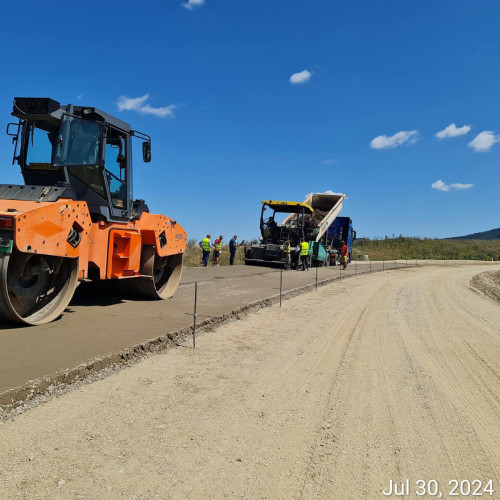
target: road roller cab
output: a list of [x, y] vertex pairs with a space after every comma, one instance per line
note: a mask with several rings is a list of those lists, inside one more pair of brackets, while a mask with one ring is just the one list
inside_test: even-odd
[[143, 200], [132, 201], [132, 137], [142, 140], [143, 161], [151, 161], [151, 141], [148, 135], [132, 130], [128, 124], [96, 108], [61, 104], [49, 98], [15, 98], [12, 114], [20, 120], [7, 126], [7, 133], [13, 137], [14, 149], [13, 163], [20, 165], [25, 185], [0, 185], [0, 317], [29, 324], [41, 324], [55, 319], [67, 305], [79, 280], [132, 278], [126, 282], [129, 288], [148, 298], [166, 298], [172, 296], [179, 282], [182, 269], [182, 258], [186, 244], [186, 233], [177, 222], [163, 215], [151, 214]]

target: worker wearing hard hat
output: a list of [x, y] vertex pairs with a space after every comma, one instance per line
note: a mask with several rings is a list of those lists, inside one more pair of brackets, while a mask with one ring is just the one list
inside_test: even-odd
[[207, 268], [210, 255], [210, 251], [214, 248], [211, 243], [211, 235], [207, 234], [206, 238], [203, 239], [200, 243], [200, 248], [201, 246], [203, 252], [201, 265]]
[[302, 266], [302, 270], [305, 271], [309, 269], [309, 245], [307, 241], [303, 240], [300, 245], [300, 259]]

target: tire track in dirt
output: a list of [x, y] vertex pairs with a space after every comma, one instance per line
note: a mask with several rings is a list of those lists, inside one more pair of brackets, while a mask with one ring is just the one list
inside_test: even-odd
[[[459, 479], [472, 476], [487, 479], [499, 476], [497, 467], [499, 446], [498, 425], [499, 410], [498, 397], [492, 396], [498, 388], [497, 375], [485, 382], [484, 374], [490, 375], [491, 369], [485, 372], [483, 363], [478, 363], [476, 356], [471, 356], [465, 339], [470, 336], [482, 347], [483, 355], [494, 355], [498, 348], [498, 335], [495, 343], [491, 326], [494, 322], [490, 321], [485, 328], [480, 328], [484, 323], [484, 314], [498, 316], [498, 311], [489, 308], [490, 304], [485, 301], [477, 301], [473, 314], [470, 305], [474, 299], [467, 288], [470, 270], [457, 270], [456, 277], [445, 279], [438, 273], [421, 278], [411, 297], [413, 304], [418, 306], [405, 312], [399, 307], [399, 326], [404, 335], [405, 342], [426, 373], [432, 378], [433, 386], [431, 393], [440, 405], [430, 405], [430, 409], [440, 418], [444, 415], [453, 422], [454, 438], [459, 445], [454, 446], [454, 442], [441, 435], [440, 440], [448, 443], [452, 451], [449, 456], [462, 458], [452, 463], [455, 473], [461, 473]], [[464, 456], [475, 458], [465, 460]]]
[[[410, 275], [407, 271], [404, 278], [384, 287], [372, 297], [371, 314], [363, 328], [355, 349], [367, 349], [366, 336], [370, 337], [370, 358], [361, 352], [351, 356], [344, 372], [338, 375], [336, 385], [344, 388], [323, 421], [335, 421], [335, 435], [347, 434], [346, 441], [356, 440], [355, 434], [347, 430], [350, 423], [365, 429], [368, 420], [373, 434], [381, 433], [385, 439], [381, 446], [373, 447], [371, 434], [358, 433], [365, 439], [365, 453], [371, 467], [364, 467], [360, 454], [347, 449], [348, 459], [339, 454], [331, 462], [336, 466], [328, 468], [334, 481], [326, 481], [324, 466], [309, 467], [307, 476], [313, 485], [305, 496], [329, 498], [341, 491], [349, 491], [353, 498], [378, 498], [391, 479], [400, 482], [406, 479], [437, 479], [443, 487], [452, 479], [498, 479], [498, 391], [499, 387], [495, 359], [500, 343], [494, 327], [498, 311], [488, 309], [484, 300], [473, 293], [469, 296], [468, 281], [475, 271], [458, 269], [458, 278], [450, 278], [455, 271], [444, 270]], [[370, 396], [378, 398], [380, 405], [376, 410], [367, 401], [363, 415], [357, 415], [358, 406], [350, 394], [364, 397], [363, 384], [369, 388]], [[460, 328], [463, 318], [474, 324], [468, 336], [469, 328]], [[372, 375], [372, 379], [358, 377], [363, 369]], [[346, 469], [352, 473], [351, 481], [338, 471]], [[327, 460], [327, 455], [322, 448], [314, 453]], [[472, 352], [469, 345], [472, 338], [476, 352]], [[376, 467], [380, 461], [385, 461], [385, 467]], [[464, 294], [469, 302], [463, 307]], [[352, 476], [357, 478], [356, 484], [352, 485]], [[390, 457], [390, 449], [394, 449], [394, 456]]]
[[[346, 344], [338, 368], [333, 376], [329, 400], [323, 415], [323, 423], [320, 427], [306, 475], [306, 482], [301, 493], [302, 497], [314, 496], [328, 498], [338, 497], [340, 492], [348, 492], [351, 498], [363, 498], [372, 490], [371, 475], [370, 452], [379, 449], [386, 437], [381, 435], [374, 436], [373, 443], [363, 443], [364, 446], [352, 446], [352, 433], [356, 434], [361, 426], [365, 436], [370, 434], [370, 428], [375, 427], [374, 402], [370, 396], [376, 385], [373, 380], [364, 376], [378, 364], [379, 360], [374, 360], [370, 335], [371, 329], [369, 324], [372, 317], [380, 307], [391, 286], [384, 280], [375, 288], [358, 298], [356, 309], [344, 322], [336, 322], [336, 330], [349, 332], [349, 340]], [[344, 418], [349, 412], [362, 415], [362, 419], [352, 429], [352, 420]], [[363, 456], [362, 461], [357, 463], [349, 456], [351, 452], [350, 447]], [[386, 418], [394, 424], [391, 408], [385, 406]], [[398, 441], [397, 432], [393, 425], [392, 429], [386, 429], [392, 436], [393, 440]], [[400, 458], [396, 456], [396, 467], [400, 468], [399, 464]], [[335, 452], [341, 451], [340, 456], [334, 456]], [[353, 476], [357, 476], [357, 482], [352, 481]]]
[[456, 267], [400, 270], [356, 277], [286, 301], [282, 307], [268, 307], [199, 337], [196, 349], [176, 349], [150, 358], [101, 381], [72, 391], [12, 420], [0, 421], [0, 498], [38, 498], [305, 498], [380, 499], [390, 480], [437, 479], [444, 490], [451, 479], [492, 479], [498, 484], [499, 437], [498, 416], [500, 335], [494, 333], [500, 317], [498, 305], [467, 288], [469, 279], [478, 269]]

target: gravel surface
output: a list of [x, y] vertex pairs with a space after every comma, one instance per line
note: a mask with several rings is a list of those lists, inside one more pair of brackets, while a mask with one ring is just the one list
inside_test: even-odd
[[410, 480], [414, 499], [417, 479], [436, 480], [446, 494], [451, 480], [493, 480], [498, 489], [500, 454], [500, 306], [468, 287], [478, 268], [442, 268], [411, 269], [354, 277], [257, 312], [199, 337], [195, 351], [188, 344], [152, 357], [91, 384], [83, 385], [30, 411], [0, 423], [0, 498], [5, 499], [299, 498], [379, 499], [392, 481]]

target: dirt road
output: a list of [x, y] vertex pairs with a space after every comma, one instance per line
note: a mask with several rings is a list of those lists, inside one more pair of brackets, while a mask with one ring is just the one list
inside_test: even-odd
[[410, 494], [403, 498], [418, 498], [416, 480], [437, 481], [445, 499], [452, 488], [450, 480], [493, 481], [493, 487], [500, 490], [500, 305], [469, 287], [469, 280], [481, 267], [444, 268], [411, 269], [355, 277], [258, 312], [199, 337], [196, 350], [186, 347], [157, 355], [105, 379], [80, 388], [9, 421], [0, 422], [0, 498], [87, 498], [91, 499], [210, 498], [284, 498], [369, 499], [386, 498], [381, 490], [389, 490], [390, 481], [410, 481]]

